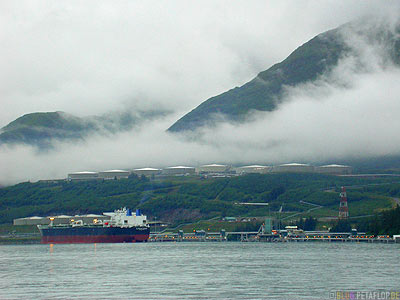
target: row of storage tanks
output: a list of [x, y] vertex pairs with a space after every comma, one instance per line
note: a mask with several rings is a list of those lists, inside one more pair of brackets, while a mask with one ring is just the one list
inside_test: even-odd
[[119, 170], [111, 170], [100, 172], [91, 172], [87, 171], [81, 172], [77, 172], [68, 174], [68, 180], [114, 179], [127, 178], [132, 173], [133, 173], [139, 176], [143, 175], [147, 176], [158, 175], [183, 175], [206, 174], [236, 174], [257, 173], [264, 174], [273, 172], [304, 173], [316, 173], [329, 174], [344, 175], [353, 173], [351, 166], [333, 164], [331, 165], [318, 166], [318, 167], [307, 164], [292, 163], [275, 166], [251, 165], [236, 168], [228, 165], [216, 164], [204, 165], [197, 168], [185, 166], [176, 166], [163, 169], [151, 168], [139, 168], [131, 171]]
[[319, 166], [313, 166], [309, 164], [293, 163], [289, 163], [287, 164], [283, 164], [276, 166], [267, 166], [255, 165], [247, 166], [236, 168], [236, 173], [240, 174], [247, 173], [268, 173], [272, 172], [283, 173], [317, 173], [326, 174], [347, 175], [352, 173], [352, 167], [344, 165], [333, 164], [329, 165]]

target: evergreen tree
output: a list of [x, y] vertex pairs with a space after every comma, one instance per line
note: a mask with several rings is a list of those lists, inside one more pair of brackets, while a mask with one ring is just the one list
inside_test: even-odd
[[331, 228], [330, 232], [351, 232], [351, 226], [348, 220], [338, 220], [338, 222]]

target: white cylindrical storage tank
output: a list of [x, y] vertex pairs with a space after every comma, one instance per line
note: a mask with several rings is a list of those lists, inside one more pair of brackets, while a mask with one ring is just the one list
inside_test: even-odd
[[121, 170], [109, 170], [105, 171], [99, 172], [99, 177], [107, 180], [110, 179], [115, 179], [128, 178], [130, 174], [130, 172], [129, 171]]
[[13, 221], [13, 225], [17, 226], [24, 225], [44, 225], [49, 224], [49, 219], [41, 217], [35, 216], [33, 217], [22, 218], [14, 219]]
[[207, 165], [203, 165], [198, 168], [200, 174], [201, 173], [223, 173], [228, 172], [230, 168], [228, 165], [214, 164], [211, 164]]
[[289, 163], [287, 164], [283, 164], [276, 167], [274, 167], [273, 171], [276, 172], [282, 172], [297, 173], [301, 173], [314, 172], [314, 167], [308, 164], [294, 163]]
[[69, 173], [68, 176], [68, 180], [90, 180], [99, 179], [99, 173], [97, 172], [85, 171], [81, 171], [83, 172], [79, 172]]
[[140, 169], [135, 169], [131, 172], [139, 176], [143, 175], [145, 176], [149, 176], [156, 175], [160, 174], [162, 170], [161, 169], [151, 168], [138, 168]]
[[173, 167], [169, 167], [165, 169], [163, 169], [162, 173], [166, 175], [191, 175], [195, 173], [195, 169], [194, 167], [180, 166], [175, 166]]
[[344, 165], [332, 164], [330, 165], [326, 165], [317, 167], [316, 169], [318, 173], [327, 174], [342, 175], [351, 174], [352, 172], [352, 167]]
[[255, 173], [264, 174], [270, 172], [272, 168], [271, 166], [253, 165], [249, 165], [251, 166], [244, 166], [237, 168], [237, 173], [242, 174], [251, 173]]

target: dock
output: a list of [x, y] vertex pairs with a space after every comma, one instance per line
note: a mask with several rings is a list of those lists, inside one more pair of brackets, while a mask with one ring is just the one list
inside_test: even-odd
[[154, 233], [150, 234], [149, 242], [223, 242], [227, 241], [252, 242], [270, 242], [274, 243], [287, 242], [321, 242], [362, 243], [400, 243], [400, 237], [396, 236], [392, 237], [387, 235], [375, 236], [363, 234], [353, 235], [350, 233], [341, 233], [319, 232], [314, 231], [310, 232], [305, 232], [301, 235], [288, 235], [284, 236], [276, 233], [254, 232], [227, 232], [223, 230], [219, 232], [206, 232], [202, 230], [194, 232], [186, 233], [182, 231], [176, 233]]

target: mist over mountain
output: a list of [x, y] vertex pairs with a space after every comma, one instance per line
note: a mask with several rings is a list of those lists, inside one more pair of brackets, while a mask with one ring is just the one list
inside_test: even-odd
[[169, 113], [165, 111], [127, 112], [113, 112], [97, 116], [79, 117], [63, 112], [44, 112], [32, 113], [24, 115], [11, 122], [0, 130], [0, 145], [15, 145], [22, 144], [34, 146], [42, 150], [51, 148], [55, 142], [66, 141], [72, 142], [75, 140], [83, 141], [91, 135], [107, 136], [111, 139], [113, 134], [130, 130], [135, 126], [138, 126], [144, 122], [150, 122], [152, 119], [164, 116]]
[[[98, 0], [94, 6], [83, 2], [71, 4], [57, 2], [50, 6], [44, 2], [33, 5], [27, 0], [23, 5], [10, 1], [1, 2], [0, 35], [0, 77], [2, 143], [0, 147], [0, 186], [43, 179], [64, 178], [69, 172], [148, 167], [162, 168], [179, 165], [198, 166], [202, 164], [220, 163], [238, 166], [251, 164], [274, 165], [291, 162], [318, 164], [358, 164], [368, 171], [378, 167], [395, 171], [400, 153], [399, 120], [400, 70], [398, 60], [400, 3], [367, 0], [351, 2], [342, 0], [317, 2], [306, 0], [298, 3], [291, 1], [217, 2], [173, 1], [155, 5], [153, 1], [108, 3]], [[172, 113], [148, 118], [133, 112], [167, 111]], [[58, 112], [47, 114], [37, 114], [32, 112]], [[192, 113], [186, 113], [198, 106]]]
[[[398, 21], [394, 22], [380, 18], [369, 18], [365, 17], [358, 20], [320, 34], [298, 48], [283, 61], [274, 65], [267, 70], [259, 73], [254, 79], [240, 87], [235, 88], [207, 100], [181, 118], [168, 129], [170, 132], [191, 131], [204, 126], [212, 126], [219, 122], [241, 122], [252, 119], [252, 111], [275, 111], [280, 104], [288, 100], [287, 90], [320, 80], [324, 80], [334, 84], [334, 79], [330, 73], [342, 60], [355, 59], [352, 72], [357, 73], [368, 72], [370, 63], [364, 52], [366, 48], [375, 51], [379, 48], [379, 53], [375, 53], [380, 59], [383, 65], [395, 64], [400, 65], [400, 26]], [[345, 81], [340, 84], [347, 84]]]

